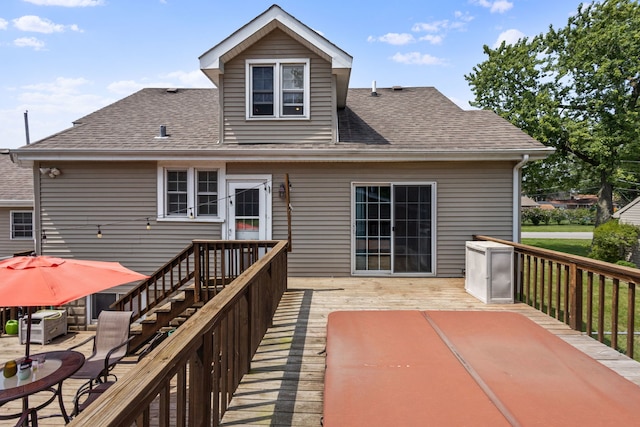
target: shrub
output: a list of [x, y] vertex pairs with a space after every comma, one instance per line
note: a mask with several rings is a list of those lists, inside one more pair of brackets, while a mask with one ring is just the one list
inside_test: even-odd
[[589, 256], [592, 258], [608, 262], [615, 263], [621, 260], [628, 262], [634, 248], [638, 246], [638, 239], [640, 235], [640, 228], [636, 226], [628, 224], [621, 224], [616, 220], [611, 220], [606, 223], [599, 226], [594, 231], [592, 246]]
[[549, 224], [551, 217], [549, 211], [536, 207], [534, 208], [528, 208], [523, 210], [522, 215], [522, 222], [531, 222], [535, 226], [539, 225], [540, 223]]
[[570, 224], [589, 225], [593, 225], [595, 222], [595, 212], [593, 209], [585, 208], [578, 208], [576, 209], [570, 209], [566, 211], [567, 218]]
[[563, 222], [568, 219], [568, 215], [566, 210], [564, 209], [557, 208], [550, 211], [550, 219], [555, 222], [559, 225]]

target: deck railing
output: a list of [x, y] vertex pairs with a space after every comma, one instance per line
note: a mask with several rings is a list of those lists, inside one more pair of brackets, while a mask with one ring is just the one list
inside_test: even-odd
[[640, 302], [636, 293], [636, 284], [640, 283], [640, 269], [621, 266], [584, 257], [543, 249], [485, 236], [473, 236], [477, 240], [491, 241], [512, 246], [514, 250], [514, 276], [515, 296], [518, 301], [526, 303], [553, 317], [566, 323], [573, 329], [584, 332], [589, 335], [632, 358], [640, 353]]
[[190, 245], [159, 269], [117, 301], [110, 305], [112, 309], [122, 311], [132, 311], [134, 321], [142, 317], [171, 296], [175, 295], [184, 286], [193, 281], [195, 289], [195, 302], [206, 302], [236, 278], [262, 255], [278, 242], [272, 241], [254, 241], [250, 240], [236, 241], [218, 241], [194, 240]]
[[[262, 253], [257, 247], [254, 253], [258, 258], [188, 320], [168, 339], [162, 342], [158, 347], [111, 387], [86, 410], [73, 420], [70, 425], [98, 427], [103, 426], [128, 426], [135, 422], [137, 426], [168, 425], [218, 426], [243, 375], [248, 372], [252, 358], [272, 320], [287, 283], [287, 242], [276, 242], [272, 248]], [[250, 262], [250, 259], [231, 261], [226, 258], [217, 260], [218, 268], [228, 268], [234, 263]]]

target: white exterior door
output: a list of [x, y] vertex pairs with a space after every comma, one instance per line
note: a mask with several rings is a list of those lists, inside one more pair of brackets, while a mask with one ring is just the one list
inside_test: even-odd
[[227, 229], [227, 240], [271, 240], [271, 177], [255, 177], [249, 178], [227, 179], [227, 210], [228, 214]]

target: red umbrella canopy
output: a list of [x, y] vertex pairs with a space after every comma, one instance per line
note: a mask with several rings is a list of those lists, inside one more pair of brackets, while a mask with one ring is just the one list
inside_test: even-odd
[[67, 259], [45, 256], [27, 256], [10, 258], [0, 262], [0, 305], [8, 307], [19, 306], [58, 306], [91, 294], [122, 284], [145, 279], [149, 277], [126, 268], [119, 263], [98, 261]]

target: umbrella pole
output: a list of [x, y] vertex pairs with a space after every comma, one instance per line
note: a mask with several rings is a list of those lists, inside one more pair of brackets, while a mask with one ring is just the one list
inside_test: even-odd
[[30, 350], [31, 328], [31, 321], [32, 317], [31, 308], [29, 305], [27, 308], [27, 324], [26, 345], [25, 351], [26, 355], [26, 359], [28, 359], [30, 355]]

